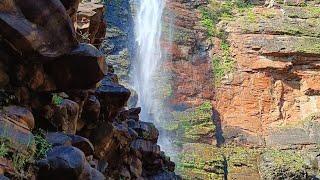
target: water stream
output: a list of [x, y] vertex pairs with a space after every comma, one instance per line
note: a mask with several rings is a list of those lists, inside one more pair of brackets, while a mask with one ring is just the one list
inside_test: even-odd
[[161, 42], [162, 15], [165, 4], [164, 0], [141, 0], [138, 2], [138, 11], [136, 15], [135, 31], [136, 33], [136, 41], [138, 46], [137, 59], [133, 67], [135, 72], [133, 76], [133, 85], [138, 94], [139, 99], [137, 105], [142, 107], [141, 118], [145, 121], [154, 122], [154, 112], [158, 112], [154, 107], [155, 102], [154, 100], [155, 82], [153, 78], [157, 71], [162, 58], [160, 40]]
[[[136, 3], [138, 7], [136, 17], [135, 29], [137, 46], [137, 58], [133, 66], [134, 73], [133, 74], [133, 86], [139, 96], [138, 105], [142, 108], [141, 119], [144, 121], [152, 122], [157, 125], [165, 123], [164, 120], [165, 109], [164, 100], [161, 96], [161, 91], [166, 83], [165, 79], [166, 73], [163, 68], [164, 60], [166, 59], [165, 54], [161, 48], [162, 30], [163, 25], [162, 18], [165, 6], [165, 0], [137, 0]], [[160, 131], [160, 136], [158, 142], [163, 150], [167, 151], [171, 148], [170, 138], [166, 136], [166, 132]]]

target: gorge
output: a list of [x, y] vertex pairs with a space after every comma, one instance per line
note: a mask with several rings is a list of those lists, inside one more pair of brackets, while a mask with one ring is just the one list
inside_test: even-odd
[[158, 180], [194, 179], [209, 180], [259, 180], [320, 179], [320, 88], [319, 84], [320, 40], [320, 0], [260, 1], [256, 0], [95, 0], [0, 0], [0, 179], [91, 180], [115, 179]]

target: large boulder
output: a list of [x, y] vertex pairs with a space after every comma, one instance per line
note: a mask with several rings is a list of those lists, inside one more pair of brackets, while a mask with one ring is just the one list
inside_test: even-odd
[[94, 123], [98, 121], [99, 118], [101, 105], [97, 97], [93, 95], [90, 95], [87, 99], [84, 105], [83, 111], [81, 116], [82, 120], [88, 124]]
[[15, 49], [17, 53], [26, 58], [23, 59], [35, 60], [39, 57], [44, 57], [47, 59], [60, 56], [69, 52], [77, 45], [76, 35], [71, 21], [62, 3], [58, 0], [48, 0], [44, 1], [30, 0], [2, 0], [0, 4], [0, 27], [1, 25], [0, 34], [13, 49]]
[[61, 104], [57, 104], [55, 107], [54, 114], [52, 118], [51, 120], [50, 118], [50, 123], [57, 129], [66, 133], [72, 134], [76, 134], [78, 115], [79, 117], [79, 106], [77, 103], [67, 99], [63, 99]]
[[148, 140], [154, 143], [156, 143], [158, 139], [159, 133], [158, 129], [154, 126], [154, 124], [146, 122], [140, 122], [138, 123], [134, 123], [133, 127], [130, 127], [133, 129], [138, 133], [139, 137], [145, 140]]
[[105, 123], [100, 124], [93, 131], [90, 139], [94, 146], [95, 150], [95, 156], [101, 159], [109, 160], [113, 158], [118, 151], [120, 147], [124, 148], [129, 146], [129, 145], [131, 141], [131, 137], [128, 131], [128, 128], [121, 124], [112, 123], [108, 122], [103, 122]]
[[12, 148], [16, 149], [17, 148], [21, 149], [23, 151], [29, 151], [27, 150], [33, 147], [29, 144], [34, 141], [34, 136], [32, 135], [30, 127], [27, 122], [25, 122], [23, 118], [20, 117], [22, 116], [17, 116], [14, 114], [9, 113], [11, 112], [1, 112], [0, 115], [0, 134], [1, 140], [8, 140], [10, 143]]
[[160, 157], [161, 155], [160, 146], [150, 141], [148, 141], [141, 139], [137, 139], [131, 143], [131, 148], [136, 151], [140, 152], [145, 158], [150, 160], [149, 162], [154, 160], [155, 159]]
[[89, 89], [90, 87], [94, 87], [96, 83], [100, 81], [104, 77], [106, 68], [106, 64], [104, 56], [101, 52], [91, 45], [87, 44], [80, 44], [77, 48], [73, 49], [70, 53], [60, 57], [55, 60], [44, 65], [45, 72], [47, 72], [48, 76], [52, 78], [58, 90], [65, 91], [63, 90], [82, 89]]
[[86, 138], [76, 135], [71, 134], [67, 134], [58, 132], [51, 132], [46, 135], [46, 139], [53, 147], [58, 146], [72, 146], [77, 148], [81, 150], [87, 156], [93, 155], [94, 151], [94, 148], [90, 141]]
[[34, 128], [35, 124], [34, 116], [33, 115], [30, 111], [29, 109], [23, 107], [15, 106], [8, 106], [3, 108], [4, 113], [10, 117], [16, 119], [14, 120], [21, 122], [19, 123], [25, 124], [31, 131]]
[[42, 92], [63, 91], [68, 91], [76, 89], [88, 89], [92, 87], [95, 87], [96, 83], [100, 81], [104, 77], [106, 68], [106, 63], [104, 59], [104, 56], [101, 52], [91, 45], [87, 44], [80, 44], [71, 51], [48, 62], [40, 61], [44, 63], [23, 63], [20, 61], [14, 62], [15, 64], [11, 71], [9, 72], [12, 79], [12, 83], [16, 86], [25, 86], [34, 91]]
[[66, 146], [59, 146], [55, 147], [47, 153], [47, 158], [36, 163], [39, 168], [39, 172], [38, 176], [39, 179], [56, 180], [56, 179], [63, 180], [78, 179], [82, 173], [84, 169], [86, 162], [85, 156], [84, 153], [80, 150], [74, 147]]
[[89, 163], [86, 163], [83, 171], [79, 178], [79, 180], [104, 180], [106, 179], [102, 173], [95, 169], [91, 167]]
[[113, 82], [109, 80], [109, 76], [106, 76], [102, 82], [100, 87], [97, 89], [96, 93], [101, 103], [102, 109], [103, 113], [106, 119], [110, 121], [114, 119], [116, 116], [121, 108], [123, 108], [126, 104], [129, 98], [131, 93], [130, 90], [119, 84]]

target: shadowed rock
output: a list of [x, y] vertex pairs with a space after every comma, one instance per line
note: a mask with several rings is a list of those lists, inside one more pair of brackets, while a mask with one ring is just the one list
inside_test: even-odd
[[53, 146], [72, 146], [77, 148], [81, 150], [86, 156], [93, 155], [94, 152], [94, 148], [90, 141], [86, 138], [76, 135], [62, 133], [56, 132], [51, 132], [53, 133], [48, 133], [46, 136], [46, 140]]
[[21, 118], [13, 114], [6, 112], [2, 113], [0, 113], [0, 135], [1, 139], [8, 140], [14, 144], [20, 147], [25, 147], [25, 150], [31, 148], [30, 143], [34, 141], [34, 138], [32, 134], [28, 125], [24, 122], [23, 122]]
[[4, 107], [4, 109], [3, 109], [6, 114], [12, 118], [19, 121], [19, 122], [27, 125], [30, 130], [32, 130], [33, 129], [35, 124], [33, 115], [27, 108], [16, 106], [7, 106], [9, 107]]
[[87, 89], [93, 86], [103, 78], [105, 74], [106, 64], [103, 54], [93, 46], [86, 44], [81, 44], [70, 53], [61, 57], [54, 61], [46, 64], [44, 68], [48, 75], [53, 78], [57, 89], [61, 90], [82, 89]]
[[101, 85], [97, 90], [96, 93], [100, 100], [102, 107], [102, 109], [101, 109], [108, 120], [112, 120], [117, 114], [120, 109], [120, 108], [124, 107], [127, 102], [129, 98], [131, 93], [130, 90], [121, 85], [115, 83], [108, 80], [108, 76], [106, 76]]
[[80, 1], [81, 0], [60, 0], [66, 9], [68, 14], [72, 20], [73, 23], [75, 23], [77, 18], [77, 14], [78, 8]]
[[43, 160], [42, 160], [37, 163], [39, 167], [39, 179], [55, 180], [58, 179], [63, 180], [78, 179], [84, 168], [86, 161], [84, 153], [80, 150], [74, 147], [64, 146], [57, 146], [59, 147], [54, 147], [47, 155], [47, 159]]
[[88, 124], [90, 124], [98, 121], [100, 113], [100, 110], [101, 106], [99, 101], [97, 97], [93, 95], [90, 95], [84, 105], [84, 106], [81, 118]]
[[62, 3], [58, 0], [48, 0], [44, 1], [32, 0], [2, 0], [0, 3], [0, 27], [1, 25], [0, 34], [12, 48], [19, 54], [30, 59], [33, 59], [37, 57], [48, 57], [46, 58], [58, 57], [71, 51], [77, 44], [75, 33], [72, 23]]
[[102, 173], [95, 169], [91, 167], [89, 163], [86, 163], [83, 171], [79, 178], [81, 180], [102, 180], [106, 179]]
[[76, 133], [76, 129], [79, 112], [79, 105], [76, 103], [70, 100], [66, 99], [64, 99], [61, 104], [57, 105], [55, 108], [55, 113], [50, 121], [52, 125], [61, 131], [65, 132], [66, 133], [74, 134]]

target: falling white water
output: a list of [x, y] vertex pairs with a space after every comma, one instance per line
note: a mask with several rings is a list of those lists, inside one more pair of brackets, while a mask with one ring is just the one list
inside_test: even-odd
[[155, 88], [155, 81], [152, 79], [159, 68], [159, 64], [162, 58], [161, 53], [161, 47], [160, 43], [161, 37], [162, 17], [163, 11], [165, 4], [164, 0], [141, 0], [137, 2], [138, 6], [138, 12], [136, 16], [136, 22], [135, 27], [137, 46], [138, 44], [137, 60], [134, 64], [134, 75], [133, 82], [134, 87], [138, 94], [139, 99], [137, 104], [142, 107], [141, 118], [145, 121], [149, 121], [154, 122], [154, 109], [155, 100], [153, 96]]

